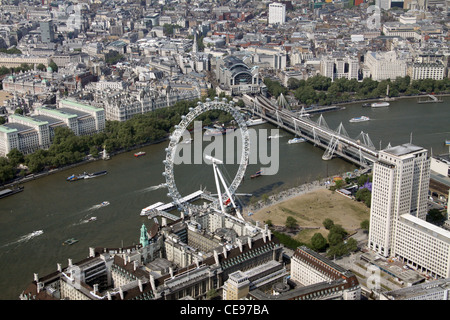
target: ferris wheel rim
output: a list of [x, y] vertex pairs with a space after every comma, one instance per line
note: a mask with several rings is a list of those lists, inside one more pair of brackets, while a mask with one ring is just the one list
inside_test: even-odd
[[[249, 135], [245, 120], [239, 111], [234, 106], [233, 100], [229, 102], [225, 97], [220, 101], [217, 97], [213, 100], [207, 99], [205, 103], [198, 102], [196, 108], [189, 108], [189, 113], [181, 117], [182, 119], [170, 136], [168, 147], [165, 149], [167, 158], [163, 161], [165, 165], [165, 170], [163, 174], [166, 180], [166, 185], [168, 189], [168, 196], [172, 198], [174, 203], [178, 210], [188, 212], [192, 210], [202, 209], [202, 206], [192, 204], [187, 201], [183, 203], [182, 197], [176, 185], [173, 171], [174, 167], [174, 158], [176, 150], [183, 133], [195, 118], [204, 113], [213, 110], [221, 110], [231, 114], [239, 127], [242, 140], [242, 144], [241, 157], [238, 170], [233, 180], [228, 188], [233, 195], [242, 181], [247, 167], [249, 156]], [[210, 204], [217, 207], [219, 203], [218, 198]]]

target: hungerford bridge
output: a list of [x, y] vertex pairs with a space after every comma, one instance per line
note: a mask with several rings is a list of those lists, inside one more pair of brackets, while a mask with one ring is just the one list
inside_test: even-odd
[[335, 130], [330, 129], [321, 114], [317, 122], [310, 120], [307, 114], [301, 112], [295, 113], [287, 109], [287, 102], [279, 99], [276, 106], [268, 99], [260, 95], [244, 95], [243, 99], [248, 109], [254, 114], [283, 129], [307, 140], [315, 145], [325, 149], [322, 159], [329, 160], [334, 156], [339, 156], [367, 170], [378, 158], [378, 152], [371, 141], [367, 133], [361, 132], [358, 137], [354, 139], [350, 138], [342, 124]]

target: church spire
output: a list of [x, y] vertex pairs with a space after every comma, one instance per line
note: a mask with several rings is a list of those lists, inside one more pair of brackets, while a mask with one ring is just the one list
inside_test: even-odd
[[142, 224], [141, 231], [140, 242], [143, 247], [146, 247], [149, 243], [149, 239], [147, 229], [145, 225], [146, 224]]

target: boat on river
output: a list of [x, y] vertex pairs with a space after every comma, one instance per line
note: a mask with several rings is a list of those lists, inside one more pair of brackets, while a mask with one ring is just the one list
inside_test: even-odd
[[251, 179], [253, 179], [262, 175], [262, 170], [260, 170], [255, 173], [256, 174], [251, 175]]
[[31, 239], [31, 237], [35, 237], [40, 235], [43, 234], [43, 230], [35, 230], [37, 231], [33, 231], [29, 236]]
[[306, 139], [301, 137], [295, 137], [295, 138], [288, 140], [288, 144], [292, 144], [301, 143], [306, 141]]
[[15, 194], [24, 190], [24, 188], [25, 187], [21, 186], [13, 189], [8, 188], [0, 191], [0, 198], [2, 198]]
[[209, 128], [205, 131], [204, 135], [207, 136], [217, 136], [222, 135], [224, 134], [224, 130], [222, 129], [213, 128]]
[[259, 125], [266, 123], [267, 123], [267, 121], [261, 118], [251, 118], [246, 121], [246, 123], [247, 127]]
[[104, 201], [98, 206], [103, 207], [108, 206], [110, 203], [108, 201]]
[[139, 151], [141, 152], [134, 153], [134, 155], [135, 157], [139, 157], [145, 155], [146, 153], [147, 152]]
[[377, 103], [372, 103], [371, 106], [372, 108], [387, 107], [391, 104], [387, 102], [375, 102]]
[[72, 176], [67, 177], [67, 179], [66, 180], [70, 182], [81, 180], [85, 178], [85, 177], [89, 174], [85, 172], [81, 174], [76, 175], [74, 174], [70, 175]]
[[349, 122], [360, 122], [369, 121], [370, 119], [369, 117], [365, 116], [361, 116], [359, 117], [355, 117], [349, 120]]
[[75, 238], [70, 238], [66, 240], [63, 242], [63, 245], [71, 245], [79, 241]]
[[84, 179], [88, 179], [97, 177], [107, 174], [107, 172], [108, 171], [104, 170], [102, 171], [101, 171], [93, 173], [87, 174], [84, 178]]

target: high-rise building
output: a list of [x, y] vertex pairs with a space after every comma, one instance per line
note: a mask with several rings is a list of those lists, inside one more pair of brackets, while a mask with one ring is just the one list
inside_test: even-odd
[[286, 8], [285, 4], [279, 3], [272, 3], [269, 5], [268, 24], [284, 24], [286, 19]]
[[51, 19], [47, 19], [45, 20], [40, 22], [41, 36], [41, 41], [44, 43], [49, 43], [53, 41], [54, 39], [54, 35], [53, 22]]
[[430, 162], [426, 149], [408, 143], [402, 145], [383, 150], [379, 152], [379, 158], [373, 167], [373, 178], [369, 236], [368, 247], [383, 256], [388, 257], [394, 244], [397, 225], [400, 216], [404, 214], [410, 214], [424, 220], [427, 213], [427, 200], [430, 172]]
[[380, 151], [378, 161], [374, 164], [373, 172], [372, 195], [368, 247], [384, 257], [394, 257], [411, 267], [434, 278], [450, 278], [450, 231], [444, 229], [426, 221], [428, 206], [428, 195], [430, 175], [430, 160], [426, 149], [408, 143]]

